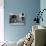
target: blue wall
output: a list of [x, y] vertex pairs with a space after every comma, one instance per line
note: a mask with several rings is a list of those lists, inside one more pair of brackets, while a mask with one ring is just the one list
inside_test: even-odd
[[[40, 8], [40, 0], [4, 0], [4, 30], [5, 34], [4, 32], [5, 38], [5, 40], [12, 41], [17, 41], [21, 38], [25, 36], [29, 31], [31, 31], [32, 26], [34, 17], [38, 16], [36, 14], [37, 10], [38, 12]], [[23, 26], [13, 26], [9, 25], [9, 13], [13, 12], [17, 12], [15, 11], [20, 12], [24, 12], [24, 13], [26, 17], [26, 22], [25, 20], [26, 24]]]
[[[44, 22], [40, 21], [40, 25], [45, 26], [46, 28], [46, 12], [45, 10], [42, 16], [43, 17], [43, 21]], [[41, 0], [40, 3], [40, 10], [46, 9], [46, 0]], [[46, 36], [45, 34], [45, 38], [46, 40]], [[46, 41], [45, 39], [45, 43], [46, 45]]]
[[[42, 18], [43, 16], [43, 21], [44, 22], [40, 21], [40, 25], [45, 26], [46, 28], [46, 10], [43, 12]], [[40, 3], [40, 10], [43, 11], [41, 10], [46, 9], [46, 4], [46, 0], [41, 0]]]

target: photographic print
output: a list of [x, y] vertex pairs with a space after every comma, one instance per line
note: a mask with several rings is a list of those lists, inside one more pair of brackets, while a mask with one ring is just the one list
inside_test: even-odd
[[9, 17], [9, 23], [13, 25], [24, 25], [25, 21], [25, 17], [23, 12], [22, 14], [11, 14]]

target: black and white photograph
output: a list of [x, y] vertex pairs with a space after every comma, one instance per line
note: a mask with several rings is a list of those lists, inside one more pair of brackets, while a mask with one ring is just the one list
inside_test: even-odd
[[9, 15], [9, 23], [15, 25], [24, 25], [25, 21], [24, 13], [20, 14], [15, 14]]

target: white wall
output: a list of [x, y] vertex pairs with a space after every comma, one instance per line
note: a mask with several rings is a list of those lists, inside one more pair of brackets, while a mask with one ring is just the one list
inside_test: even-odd
[[0, 0], [0, 42], [4, 41], [4, 10], [3, 5], [4, 7], [3, 0]]

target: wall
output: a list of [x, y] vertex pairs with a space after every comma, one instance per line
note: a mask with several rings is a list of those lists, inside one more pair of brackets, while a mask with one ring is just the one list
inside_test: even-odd
[[[38, 12], [40, 8], [40, 0], [4, 0], [4, 30], [5, 40], [10, 41], [17, 41], [21, 38], [25, 36], [29, 31], [31, 31], [34, 17], [38, 16], [36, 14], [36, 12]], [[9, 16], [9, 12], [10, 14], [12, 12], [24, 12], [24, 13], [26, 17], [26, 21], [24, 22], [27, 23], [23, 26], [11, 26], [9, 23], [9, 18], [8, 20]]]
[[4, 7], [3, 9], [4, 5], [3, 0], [0, 0], [0, 42], [4, 41]]
[[[46, 3], [46, 0], [41, 0], [40, 3], [40, 7], [41, 11], [44, 9], [46, 9], [46, 5], [45, 7]], [[46, 19], [45, 21], [46, 17], [46, 11], [43, 12], [43, 17], [44, 21], [42, 22], [41, 20], [41, 25], [46, 26]]]
[[[40, 10], [46, 9], [46, 0], [40, 0]], [[40, 21], [40, 25], [45, 26], [46, 27], [46, 11], [43, 13], [42, 17], [43, 17], [44, 20], [43, 20], [43, 22], [42, 21]], [[46, 41], [46, 40], [45, 40]], [[46, 42], [45, 43], [46, 43]]]

